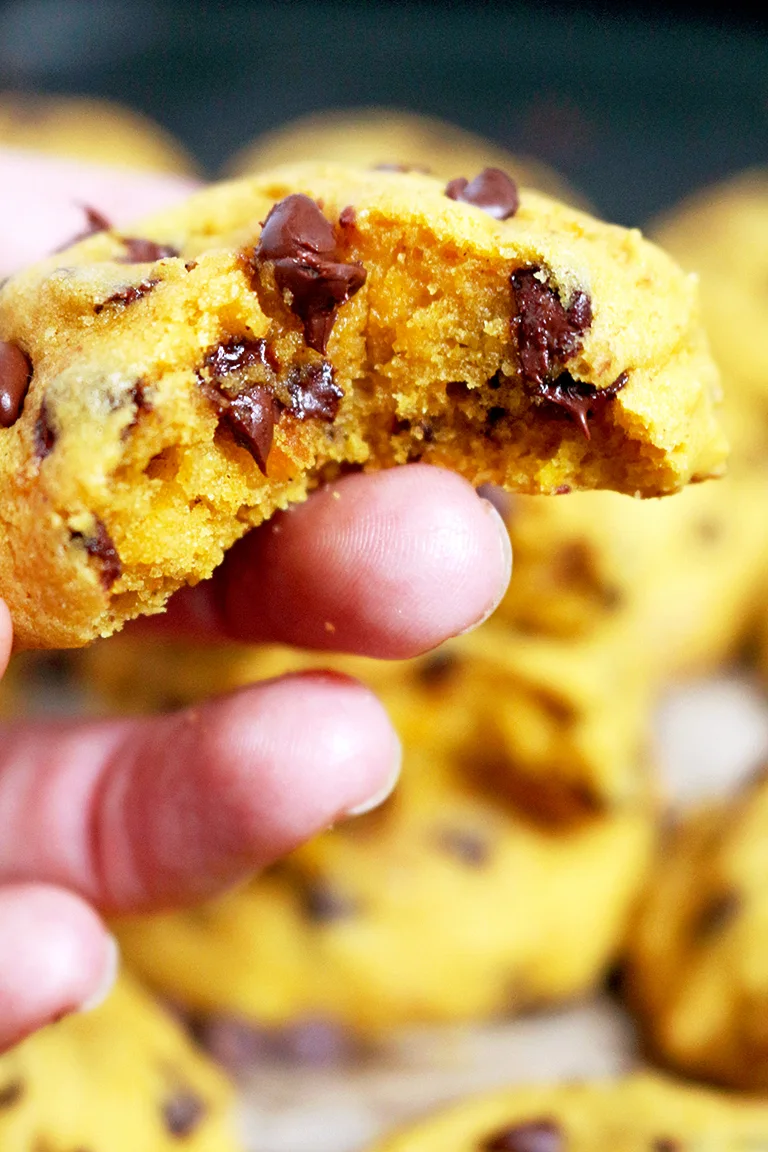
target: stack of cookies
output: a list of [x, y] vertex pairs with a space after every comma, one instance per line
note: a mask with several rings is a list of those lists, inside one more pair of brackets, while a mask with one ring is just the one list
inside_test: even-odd
[[[381, 1046], [402, 1026], [496, 1020], [587, 997], [618, 969], [620, 990], [663, 1073], [644, 1070], [617, 1082], [516, 1089], [465, 1104], [381, 1145], [392, 1152], [453, 1148], [462, 1152], [623, 1152], [768, 1148], [768, 917], [760, 882], [768, 843], [768, 784], [759, 774], [739, 796], [671, 821], [650, 735], [653, 704], [672, 679], [718, 669], [768, 634], [768, 366], [765, 353], [768, 181], [754, 174], [683, 206], [651, 230], [672, 257], [634, 232], [596, 221], [554, 174], [433, 121], [371, 114], [308, 123], [260, 142], [232, 162], [241, 175], [121, 234], [99, 220], [80, 244], [14, 276], [0, 292], [0, 464], [9, 512], [0, 531], [0, 594], [10, 605], [19, 642], [28, 649], [84, 649], [72, 668], [90, 710], [161, 712], [288, 671], [329, 666], [367, 682], [385, 703], [405, 746], [404, 778], [385, 806], [323, 834], [242, 887], [196, 908], [114, 921], [126, 965], [180, 1017], [194, 1043], [128, 979], [99, 1012], [54, 1026], [0, 1059], [0, 1135], [10, 1149], [59, 1144], [107, 1148], [236, 1147], [226, 1127], [227, 1090], [209, 1058], [239, 1073], [271, 1051], [348, 1063]], [[351, 468], [380, 469], [420, 460], [461, 472], [501, 508], [513, 543], [516, 570], [502, 606], [481, 628], [413, 661], [385, 662], [272, 647], [196, 647], [114, 636], [130, 618], [161, 611], [176, 588], [207, 578], [244, 532]], [[18, 711], [34, 668], [26, 652], [5, 693], [6, 711]], [[123, 1144], [104, 1135], [123, 1114]]]

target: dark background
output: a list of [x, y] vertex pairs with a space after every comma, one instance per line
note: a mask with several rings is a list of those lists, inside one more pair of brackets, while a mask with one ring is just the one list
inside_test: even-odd
[[601, 212], [622, 223], [639, 225], [692, 189], [753, 164], [768, 164], [768, 34], [766, 17], [737, 2], [719, 8], [712, 4], [502, 3], [309, 2], [207, 2], [200, 0], [14, 0], [0, 4], [0, 86], [108, 96], [144, 110], [176, 133], [213, 176], [226, 158], [259, 133], [296, 116], [327, 107], [382, 104], [437, 114], [486, 134], [515, 151], [531, 153], [551, 163], [586, 193]]

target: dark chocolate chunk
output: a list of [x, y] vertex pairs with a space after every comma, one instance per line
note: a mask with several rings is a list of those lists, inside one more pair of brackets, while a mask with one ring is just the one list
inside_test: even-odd
[[21, 414], [32, 375], [31, 363], [20, 347], [12, 342], [0, 341], [0, 427], [9, 428], [16, 422]]
[[118, 262], [131, 264], [138, 263], [151, 263], [166, 258], [176, 257], [180, 254], [178, 249], [170, 245], [158, 243], [149, 239], [137, 237], [120, 237], [126, 251], [125, 256], [121, 257]]
[[205, 357], [204, 364], [209, 369], [214, 380], [220, 380], [230, 375], [255, 366], [267, 367], [276, 372], [279, 365], [273, 349], [268, 341], [262, 338], [251, 338], [232, 336], [209, 350]]
[[190, 1135], [197, 1129], [204, 1118], [207, 1110], [204, 1101], [190, 1089], [182, 1088], [164, 1102], [162, 1109], [162, 1115], [168, 1133], [175, 1137], [184, 1138]]
[[450, 181], [445, 188], [445, 195], [451, 199], [467, 203], [477, 207], [498, 220], [505, 220], [514, 216], [519, 206], [519, 197], [516, 183], [503, 171], [494, 167], [486, 167], [470, 182], [462, 177]]
[[587, 418], [610, 402], [626, 384], [629, 377], [627, 372], [623, 372], [612, 384], [600, 389], [590, 384], [575, 380], [565, 371], [556, 380], [539, 385], [535, 390], [536, 395], [566, 411], [580, 428], [587, 440], [592, 438]]
[[547, 282], [542, 269], [538, 267], [518, 269], [510, 277], [514, 308], [510, 323], [512, 336], [517, 346], [517, 353], [522, 379], [528, 384], [541, 386], [557, 374], [564, 363], [580, 350], [584, 334], [592, 324], [591, 301], [585, 292], [577, 292], [567, 310], [563, 305], [556, 292]]
[[344, 392], [336, 382], [334, 369], [328, 361], [324, 361], [308, 363], [292, 369], [286, 381], [286, 386], [291, 397], [290, 410], [293, 415], [300, 420], [314, 418], [333, 423], [337, 415]]
[[742, 909], [743, 903], [741, 895], [735, 891], [727, 891], [718, 894], [701, 908], [695, 918], [692, 933], [695, 938], [700, 941], [713, 936], [725, 930], [738, 915]]
[[0, 1110], [11, 1108], [23, 1097], [25, 1090], [24, 1082], [19, 1078], [11, 1080], [4, 1084], [0, 1085]]
[[303, 911], [307, 918], [315, 923], [326, 923], [351, 917], [357, 912], [358, 906], [354, 900], [325, 880], [318, 878], [312, 881], [307, 880], [301, 885], [300, 896]]
[[33, 431], [33, 440], [35, 453], [41, 461], [48, 456], [55, 446], [57, 436], [57, 432], [52, 423], [48, 406], [44, 398]]
[[474, 867], [480, 867], [488, 862], [490, 851], [489, 845], [485, 837], [473, 830], [456, 828], [445, 828], [438, 831], [437, 842], [439, 847], [462, 862]]
[[221, 423], [228, 427], [238, 445], [250, 453], [262, 473], [267, 475], [267, 462], [274, 435], [274, 427], [280, 415], [280, 408], [278, 402], [266, 386], [254, 384], [234, 398], [221, 398], [219, 405]]
[[461, 661], [454, 652], [438, 650], [421, 660], [417, 666], [417, 674], [419, 682], [426, 687], [439, 687], [451, 681], [461, 666]]
[[95, 525], [95, 534], [86, 536], [82, 533], [73, 533], [73, 539], [80, 539], [86, 552], [101, 563], [101, 580], [104, 587], [108, 590], [122, 574], [122, 564], [114, 544], [105, 526], [101, 520], [97, 519]]
[[292, 194], [275, 204], [266, 218], [253, 258], [256, 267], [265, 262], [273, 263], [276, 286], [281, 293], [289, 295], [289, 308], [302, 320], [306, 343], [317, 352], [324, 353], [339, 307], [361, 288], [366, 278], [366, 271], [359, 263], [341, 263], [333, 227], [323, 214], [315, 201], [302, 194]]
[[86, 219], [86, 227], [55, 251], [61, 251], [91, 236], [104, 231], [109, 231], [112, 227], [110, 220], [101, 212], [87, 205], [80, 205]]
[[481, 1144], [482, 1152], [565, 1152], [566, 1142], [562, 1131], [557, 1123], [549, 1119], [540, 1119], [521, 1123], [495, 1133]]
[[111, 305], [118, 305], [122, 307], [126, 307], [150, 293], [161, 280], [155, 278], [142, 280], [138, 285], [131, 285], [119, 290], [101, 302], [94, 305], [94, 313], [98, 315], [107, 307]]

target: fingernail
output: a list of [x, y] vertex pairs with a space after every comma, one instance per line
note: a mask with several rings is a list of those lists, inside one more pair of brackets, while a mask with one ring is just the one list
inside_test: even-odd
[[347, 817], [356, 817], [374, 810], [387, 800], [393, 791], [400, 777], [402, 762], [402, 746], [398, 737], [393, 734], [395, 746], [392, 768], [385, 784], [368, 799], [350, 809], [346, 810], [344, 814]]
[[120, 958], [119, 948], [115, 938], [108, 934], [105, 941], [105, 960], [101, 978], [96, 988], [92, 993], [78, 1008], [79, 1013], [88, 1013], [100, 1007], [108, 997], [114, 986], [118, 974]]
[[463, 635], [474, 630], [487, 621], [496, 610], [505, 596], [512, 573], [513, 559], [511, 542], [504, 520], [493, 503], [485, 498], [481, 498], [481, 502], [485, 507], [487, 515], [492, 518], [497, 528], [503, 568], [503, 579], [496, 595], [492, 602], [477, 620], [457, 634]]

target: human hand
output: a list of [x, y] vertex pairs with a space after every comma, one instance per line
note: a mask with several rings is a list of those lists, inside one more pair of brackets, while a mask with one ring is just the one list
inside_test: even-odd
[[[0, 1050], [54, 1018], [100, 1000], [113, 981], [117, 954], [100, 914], [167, 906], [204, 897], [280, 857], [322, 828], [381, 802], [393, 787], [399, 769], [400, 745], [383, 708], [365, 687], [340, 675], [311, 672], [260, 684], [170, 716], [113, 720], [18, 723], [0, 729]], [[510, 576], [509, 540], [499, 515], [458, 476], [426, 466], [412, 465], [377, 475], [351, 474], [253, 532], [232, 549], [212, 581], [176, 594], [165, 617], [141, 623], [137, 629], [210, 639], [270, 641], [392, 658], [414, 655], [484, 620], [499, 601]], [[88, 203], [119, 223], [187, 192], [190, 182], [91, 171], [55, 161], [0, 153], [0, 251], [13, 264], [58, 246], [82, 226], [72, 201]], [[0, 600], [0, 674], [7, 664], [12, 640], [9, 614]]]

